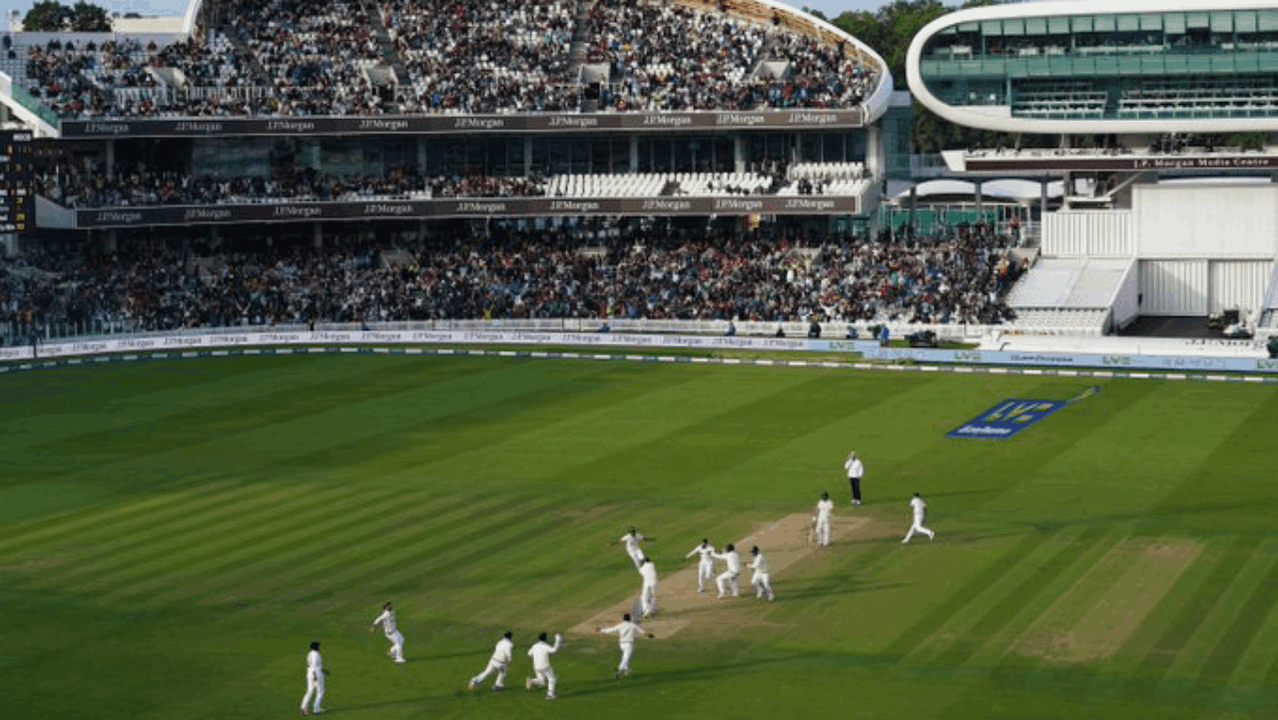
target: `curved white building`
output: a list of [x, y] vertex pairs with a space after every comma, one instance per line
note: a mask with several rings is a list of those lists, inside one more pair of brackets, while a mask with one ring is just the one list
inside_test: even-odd
[[906, 59], [909, 89], [924, 105], [949, 121], [969, 126], [1014, 133], [1145, 134], [1180, 132], [1241, 132], [1278, 130], [1278, 3], [1274, 0], [1121, 0], [1114, 2], [1082, 0], [1070, 2], [1037, 2], [976, 8], [947, 14], [926, 26], [913, 40]]

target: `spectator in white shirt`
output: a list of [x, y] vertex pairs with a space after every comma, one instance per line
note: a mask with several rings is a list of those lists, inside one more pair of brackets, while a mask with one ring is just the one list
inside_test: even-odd
[[[630, 675], [630, 663], [636, 638], [643, 635], [641, 626], [631, 621], [630, 613], [624, 613], [621, 623], [607, 628], [600, 627], [599, 632], [618, 635], [622, 655], [620, 663], [613, 677], [619, 679], [623, 674]], [[653, 638], [654, 634], [648, 633], [647, 638]]]
[[907, 544], [916, 533], [927, 535], [931, 541], [935, 539], [935, 532], [927, 528], [923, 524], [926, 513], [926, 505], [919, 493], [915, 493], [910, 502], [913, 513], [913, 522], [909, 531], [903, 540], [902, 544]]
[[382, 625], [387, 638], [393, 644], [388, 653], [396, 663], [405, 663], [403, 652], [404, 638], [397, 628], [396, 617], [391, 603], [387, 602], [384, 606], [383, 611], [373, 622], [369, 632], [373, 632], [378, 624]]
[[704, 540], [684, 557], [688, 558], [695, 554], [700, 554], [700, 558], [697, 577], [698, 581], [698, 589], [699, 595], [705, 591], [704, 585], [707, 580], [713, 581], [714, 577], [714, 561], [713, 557], [716, 550], [713, 546], [709, 544], [708, 539], [702, 539]]
[[623, 544], [628, 555], [635, 564], [636, 570], [641, 567], [645, 558], [645, 554], [640, 547], [640, 542], [645, 541], [649, 541], [656, 542], [655, 538], [646, 537], [639, 533], [633, 526], [628, 533], [622, 536], [619, 542]]
[[641, 592], [641, 600], [644, 618], [649, 617], [655, 613], [657, 608], [657, 593], [658, 579], [655, 567], [651, 560], [645, 557], [639, 569], [643, 582]]
[[775, 598], [770, 582], [768, 561], [757, 546], [753, 546], [751, 551], [754, 558], [750, 567], [753, 571], [751, 585], [756, 591], [756, 598], [761, 598], [766, 594], [770, 602]]
[[718, 597], [723, 598], [730, 587], [734, 597], [739, 597], [739, 583], [742, 566], [740, 555], [735, 549], [732, 543], [727, 544], [723, 553], [716, 553], [712, 555], [715, 559], [724, 561], [727, 567], [726, 571], [717, 577], [716, 582], [718, 589]]
[[493, 672], [497, 675], [493, 685], [493, 691], [504, 689], [504, 680], [513, 655], [513, 633], [508, 630], [496, 644], [493, 654], [485, 670], [480, 674], [472, 678], [468, 684], [468, 690], [473, 690], [476, 686], [482, 684]]
[[301, 715], [308, 715], [308, 707], [313, 697], [312, 712], [316, 714], [323, 713], [322, 702], [325, 691], [325, 677], [329, 672], [323, 668], [322, 658], [319, 651], [320, 644], [317, 640], [310, 644], [310, 650], [306, 659], [306, 670], [307, 690], [302, 700], [301, 707]]
[[529, 649], [528, 654], [533, 660], [534, 677], [526, 679], [526, 690], [535, 687], [547, 687], [546, 699], [551, 700], [555, 699], [555, 695], [557, 679], [550, 662], [550, 657], [558, 652], [562, 646], [562, 635], [557, 633], [555, 637], [555, 642], [553, 646], [547, 642], [547, 633], [540, 633], [538, 642]]
[[861, 485], [861, 481], [864, 474], [864, 468], [863, 463], [855, 451], [851, 451], [845, 463], [852, 496], [852, 504], [858, 506], [862, 504]]
[[829, 497], [828, 491], [823, 493], [814, 511], [813, 523], [815, 523], [818, 542], [822, 549], [828, 549], [830, 538], [830, 528], [834, 503]]

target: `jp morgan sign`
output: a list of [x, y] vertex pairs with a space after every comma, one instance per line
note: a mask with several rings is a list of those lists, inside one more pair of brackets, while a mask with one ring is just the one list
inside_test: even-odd
[[650, 112], [573, 114], [429, 115], [360, 117], [249, 118], [143, 118], [88, 120], [65, 120], [60, 123], [60, 134], [63, 139], [106, 137], [180, 137], [310, 135], [382, 135], [387, 134], [454, 135], [458, 132], [477, 133], [611, 131], [660, 132], [671, 130], [730, 128], [780, 129], [825, 128], [857, 128], [865, 126], [865, 111], [860, 107], [843, 110], [775, 110], [708, 112]]
[[371, 201], [357, 202], [295, 202], [284, 204], [256, 204], [134, 207], [114, 209], [75, 210], [76, 227], [81, 229], [148, 226], [323, 221], [355, 221], [375, 218], [432, 219], [505, 216], [511, 217], [600, 215], [637, 216], [691, 216], [763, 214], [768, 215], [853, 215], [861, 200], [855, 196], [785, 197], [772, 196], [686, 197], [674, 198], [494, 198]]

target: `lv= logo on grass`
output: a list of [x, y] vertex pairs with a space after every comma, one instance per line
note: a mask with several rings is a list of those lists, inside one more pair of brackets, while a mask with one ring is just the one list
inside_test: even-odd
[[1026, 399], [1014, 398], [1005, 400], [949, 432], [946, 437], [955, 438], [988, 439], [994, 440], [1010, 438], [1031, 425], [1043, 420], [1056, 411], [1100, 392], [1100, 386], [1093, 386], [1076, 397], [1064, 401], [1056, 400]]

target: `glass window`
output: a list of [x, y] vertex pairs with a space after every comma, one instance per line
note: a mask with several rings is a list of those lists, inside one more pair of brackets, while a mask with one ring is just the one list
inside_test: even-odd
[[1090, 16], [1073, 17], [1073, 29], [1075, 33], [1082, 32], [1092, 32], [1094, 25], [1093, 18]]
[[987, 36], [1003, 34], [1002, 27], [1002, 22], [997, 20], [981, 22], [981, 31]]
[[1163, 19], [1162, 15], [1154, 14], [1145, 14], [1140, 17], [1140, 29], [1144, 31], [1157, 30], [1161, 30], [1163, 26]]
[[1164, 15], [1166, 31], [1171, 34], [1183, 34], [1186, 28], [1185, 17], [1183, 13], [1170, 13]]
[[1043, 35], [1047, 33], [1046, 24], [1046, 19], [1042, 18], [1028, 18], [1025, 22], [1026, 35]]
[[1139, 17], [1134, 15], [1122, 15], [1117, 18], [1117, 30], [1121, 32], [1132, 32], [1138, 30], [1139, 26]]
[[1188, 29], [1207, 29], [1209, 25], [1208, 13], [1204, 12], [1197, 12], [1195, 13], [1188, 13], [1186, 19]]
[[1104, 15], [1095, 17], [1094, 22], [1094, 32], [1113, 32], [1115, 29], [1115, 17], [1111, 15]]
[[1055, 35], [1060, 34], [1068, 34], [1070, 30], [1070, 18], [1066, 17], [1050, 17], [1048, 20], [1049, 33]]
[[1004, 35], [1025, 35], [1025, 21], [1021, 18], [1004, 19]]
[[1256, 13], [1253, 11], [1240, 11], [1235, 14], [1235, 22], [1236, 30], [1240, 33], [1250, 33], [1256, 31]]
[[1233, 16], [1231, 12], [1213, 12], [1211, 15], [1211, 31], [1218, 33], [1233, 33]]
[[1257, 21], [1258, 31], [1263, 32], [1271, 32], [1278, 31], [1278, 11], [1274, 10], [1263, 10], [1258, 13]]

